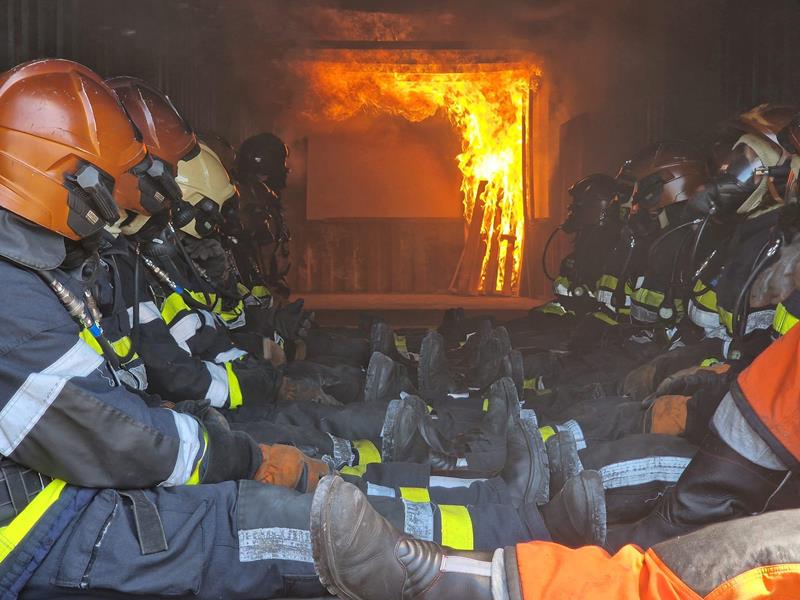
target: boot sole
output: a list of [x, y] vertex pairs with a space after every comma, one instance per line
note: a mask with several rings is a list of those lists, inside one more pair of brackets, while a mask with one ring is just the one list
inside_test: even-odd
[[424, 398], [428, 398], [430, 390], [428, 386], [428, 381], [427, 373], [431, 367], [431, 361], [430, 357], [431, 351], [431, 345], [433, 344], [434, 336], [430, 333], [423, 338], [420, 351], [420, 360], [418, 370], [418, 378], [419, 390], [423, 397]]
[[593, 544], [602, 546], [605, 542], [607, 535], [607, 515], [605, 497], [605, 491], [603, 487], [602, 478], [598, 472], [594, 471], [584, 471], [589, 475], [595, 475], [588, 479], [582, 478], [582, 484], [587, 497], [593, 510], [592, 516], [593, 530]]
[[[381, 446], [382, 458], [384, 462], [392, 462], [396, 461], [398, 440], [397, 439], [394, 430], [402, 411], [406, 410], [410, 410], [418, 414], [420, 421], [427, 413], [423, 401], [416, 402], [412, 396], [405, 399], [397, 399], [390, 402], [386, 412], [383, 429], [381, 433], [382, 442]], [[399, 440], [401, 444], [408, 440]]]
[[310, 527], [312, 546], [312, 554], [316, 573], [324, 587], [334, 596], [348, 600], [356, 600], [358, 599], [346, 593], [336, 585], [332, 567], [329, 563], [327, 558], [332, 553], [332, 549], [327, 547], [323, 540], [327, 537], [328, 529], [326, 516], [330, 497], [337, 482], [342, 482], [341, 478], [334, 476], [327, 476], [320, 481], [312, 501], [310, 520]]
[[374, 351], [368, 364], [365, 380], [364, 391], [364, 401], [368, 404], [373, 403], [380, 395], [380, 381], [376, 381], [376, 371], [386, 363], [381, 359], [375, 361], [376, 355], [385, 356], [378, 352]]

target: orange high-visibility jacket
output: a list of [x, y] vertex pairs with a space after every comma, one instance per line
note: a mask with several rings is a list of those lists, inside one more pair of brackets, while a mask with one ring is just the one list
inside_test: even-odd
[[774, 342], [763, 352], [739, 375], [737, 380], [731, 387], [731, 394], [738, 407], [751, 426], [789, 468], [796, 471], [800, 465], [800, 327], [793, 327], [788, 333]]
[[657, 545], [645, 552], [635, 546], [625, 546], [613, 557], [599, 547], [586, 547], [575, 550], [549, 542], [533, 542], [517, 545], [514, 552], [506, 552], [506, 570], [510, 599], [515, 600], [753, 600], [765, 598], [788, 600], [800, 598], [800, 510], [771, 512], [760, 516], [720, 523]]

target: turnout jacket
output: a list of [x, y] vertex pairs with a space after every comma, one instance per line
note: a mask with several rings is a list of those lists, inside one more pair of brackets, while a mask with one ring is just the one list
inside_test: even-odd
[[[0, 299], [4, 308], [0, 313], [0, 449], [6, 469], [14, 464], [51, 482], [29, 500], [26, 508], [10, 523], [0, 522], [0, 597], [10, 597], [23, 586], [61, 531], [91, 499], [96, 488], [113, 488], [126, 490], [251, 478], [261, 461], [259, 447], [247, 436], [201, 422], [196, 416], [149, 405], [142, 397], [120, 384], [101, 356], [81, 336], [81, 330], [45, 282], [36, 273], [0, 259]], [[52, 272], [81, 299], [82, 284], [65, 273]]]
[[541, 600], [555, 598], [606, 600], [754, 600], [765, 598], [800, 598], [800, 510], [787, 510], [712, 525], [696, 532], [655, 545], [645, 552], [636, 546], [628, 545], [612, 556], [599, 547], [586, 546], [575, 550], [548, 542], [532, 542], [519, 545], [505, 552], [505, 568], [510, 600]]
[[188, 280], [172, 259], [161, 258], [158, 263], [181, 286], [179, 291], [170, 289], [155, 279], [144, 264], [139, 264], [139, 278], [135, 277], [137, 256], [128, 249], [126, 240], [119, 238], [107, 243], [102, 252], [104, 261], [112, 272], [115, 284], [121, 287], [121, 299], [117, 297], [117, 307], [109, 312], [120, 312], [120, 301], [133, 325], [135, 303], [138, 307], [138, 338], [137, 349], [146, 367], [150, 390], [173, 402], [190, 399], [207, 399], [214, 408], [236, 409], [244, 404], [262, 405], [275, 401], [283, 376], [269, 363], [235, 347], [223, 322], [211, 312], [199, 307], [205, 296], [200, 292], [191, 292], [182, 284]]

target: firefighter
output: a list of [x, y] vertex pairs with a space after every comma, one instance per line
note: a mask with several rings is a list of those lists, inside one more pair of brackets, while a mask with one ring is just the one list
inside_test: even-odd
[[710, 526], [695, 533], [662, 543], [646, 551], [633, 545], [625, 546], [612, 556], [596, 546], [573, 549], [546, 542], [530, 542], [490, 552], [465, 552], [444, 548], [439, 544], [413, 539], [403, 534], [369, 507], [361, 493], [354, 487], [331, 475], [322, 481], [312, 504], [311, 532], [314, 561], [322, 582], [332, 594], [352, 600], [453, 600], [463, 598], [478, 600], [546, 600], [552, 598], [635, 600], [675, 600], [693, 598], [732, 598], [797, 597], [800, 580], [798, 557], [800, 550], [800, 519], [796, 509]]
[[[786, 411], [794, 410], [791, 398], [795, 384], [792, 377], [798, 334], [791, 311], [794, 306], [794, 291], [787, 296], [788, 287], [785, 283], [776, 288], [782, 290], [781, 295], [754, 290], [756, 301], [751, 315], [766, 311], [772, 316], [773, 329], [785, 335], [767, 347], [733, 381], [713, 414], [709, 432], [696, 456], [673, 488], [661, 499], [653, 512], [630, 525], [612, 528], [607, 546], [612, 549], [629, 542], [647, 546], [712, 522], [768, 510], [771, 501], [795, 469], [790, 448], [794, 420], [786, 417]], [[773, 256], [781, 241], [791, 237], [797, 229], [796, 205], [793, 199], [795, 182], [786, 188], [787, 201], [780, 217], [768, 207], [773, 204], [768, 182], [752, 181], [734, 194], [725, 195], [719, 210], [724, 214], [740, 213], [747, 207], [758, 214], [757, 221], [773, 215], [778, 225], [750, 253], [741, 293], [748, 293], [749, 285]], [[745, 315], [736, 319], [743, 325], [730, 327], [742, 347], [743, 333], [762, 328]], [[786, 120], [790, 124], [780, 133], [782, 139], [796, 138], [796, 120]], [[780, 270], [790, 274], [795, 255], [790, 252]], [[753, 176], [753, 163], [764, 166], [761, 158], [750, 159], [751, 177], [740, 176], [746, 182]], [[779, 306], [780, 310], [763, 306], [765, 297]], [[786, 149], [779, 145], [773, 152], [777, 155], [787, 153]], [[773, 156], [772, 160], [784, 162], [787, 158]]]
[[[290, 268], [289, 244], [291, 236], [284, 214], [281, 195], [287, 184], [289, 169], [287, 163], [289, 156], [289, 147], [273, 133], [261, 133], [249, 138], [242, 143], [237, 154], [237, 176], [241, 194], [239, 211], [245, 240], [241, 250], [252, 256], [267, 256], [266, 261], [259, 265], [260, 273], [276, 296], [287, 302], [290, 292], [285, 278]], [[250, 259], [245, 257], [242, 263]]]
[[[571, 200], [567, 217], [554, 233], [561, 231], [574, 236], [572, 252], [562, 260], [558, 274], [553, 281], [554, 300], [532, 310], [527, 318], [505, 324], [512, 333], [514, 345], [543, 346], [540, 335], [550, 333], [555, 329], [562, 337], [573, 322], [595, 308], [594, 292], [606, 259], [618, 240], [621, 225], [620, 210], [620, 198], [624, 193], [624, 189], [613, 177], [600, 173], [587, 176], [572, 185], [568, 191]], [[544, 250], [543, 262], [547, 257], [547, 249], [552, 241], [552, 235]], [[535, 340], [530, 340], [532, 333]]]
[[[173, 411], [142, 391], [134, 394], [116, 378], [116, 352], [99, 326], [87, 290], [95, 276], [97, 239], [104, 225], [117, 221], [121, 209], [145, 214], [172, 200], [154, 165], [112, 92], [92, 71], [69, 61], [47, 60], [25, 64], [3, 75], [0, 84], [0, 145], [2, 156], [0, 267], [5, 291], [2, 330], [4, 338], [0, 374], [5, 390], [0, 416], [3, 448], [1, 513], [0, 592], [4, 598], [67, 595], [94, 597], [122, 594], [162, 597], [194, 594], [201, 598], [268, 598], [290, 594], [317, 595], [323, 591], [312, 565], [308, 526], [312, 496], [298, 491], [312, 489], [328, 467], [290, 447], [259, 445], [242, 433], [234, 432], [198, 403], [179, 403]], [[485, 510], [495, 521], [478, 531], [465, 529], [465, 510], [428, 505], [405, 517], [403, 499], [383, 498], [375, 504], [397, 521], [420, 525], [422, 516], [444, 514], [435, 539], [480, 540], [482, 545], [503, 545], [498, 532], [516, 540], [549, 535], [534, 528], [543, 522], [535, 504]], [[92, 345], [80, 334], [84, 327], [95, 340]]]
[[[170, 196], [155, 159], [149, 157], [113, 93], [94, 72], [69, 61], [45, 60], [24, 64], [4, 74], [0, 83], [0, 144], [2, 159], [0, 266], [4, 288], [2, 381], [3, 481], [0, 587], [3, 597], [14, 598], [24, 587], [31, 595], [50, 596], [80, 589], [82, 594], [106, 596], [110, 590], [143, 594], [190, 593], [202, 586], [205, 597], [229, 596], [228, 580], [252, 596], [273, 596], [290, 584], [319, 589], [311, 564], [264, 552], [245, 540], [249, 530], [307, 528], [309, 498], [292, 490], [257, 483], [275, 478], [280, 455], [293, 458], [297, 469], [280, 473], [284, 485], [310, 487], [327, 468], [301, 458], [297, 449], [262, 446], [204, 416], [150, 406], [120, 383], [107, 363], [114, 363], [113, 351], [82, 300], [85, 283], [96, 266], [95, 252], [102, 227], [119, 219], [119, 210], [153, 211]], [[102, 355], [79, 336], [83, 326], [91, 332]], [[292, 547], [289, 534], [278, 534], [278, 550]], [[234, 579], [212, 574], [218, 568]]]

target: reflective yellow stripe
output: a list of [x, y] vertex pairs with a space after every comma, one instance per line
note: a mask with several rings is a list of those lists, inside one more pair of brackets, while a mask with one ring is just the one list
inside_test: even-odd
[[102, 350], [99, 344], [96, 339], [87, 328], [83, 328], [78, 336], [85, 341], [97, 354], [102, 355]]
[[643, 288], [638, 288], [633, 295], [633, 301], [643, 305], [658, 309], [663, 303], [665, 295], [659, 292]]
[[187, 310], [191, 310], [181, 295], [173, 291], [165, 300], [161, 308], [161, 313], [164, 320], [168, 325], [171, 324], [180, 313]]
[[[125, 356], [130, 350], [132, 343], [128, 336], [123, 336], [123, 337], [110, 343], [118, 357]], [[85, 328], [79, 333], [79, 337], [85, 341], [97, 354], [102, 355], [103, 353], [101, 346], [95, 337]], [[139, 357], [135, 352], [128, 362], [131, 362]]]
[[732, 313], [723, 308], [719, 306], [717, 311], [719, 315], [721, 321], [725, 326], [728, 333], [732, 333]]
[[66, 482], [61, 480], [53, 480], [40, 492], [36, 496], [10, 524], [0, 529], [0, 563], [4, 560], [34, 527], [47, 511], [60, 497], [66, 486]]
[[271, 295], [268, 289], [264, 286], [260, 285], [255, 285], [250, 292], [252, 296], [260, 299], [269, 298]]
[[429, 490], [425, 488], [409, 487], [400, 487], [400, 493], [402, 498], [411, 502], [426, 503], [430, 503], [431, 501]]
[[540, 428], [539, 427], [539, 431], [543, 441], [547, 441], [551, 437], [556, 434], [556, 430], [550, 426], [545, 426]]
[[368, 440], [356, 440], [352, 442], [353, 448], [359, 452], [359, 464], [352, 466], [347, 466], [340, 469], [340, 473], [357, 477], [362, 477], [366, 471], [368, 465], [382, 462], [381, 454], [374, 444]]
[[484, 412], [488, 412], [489, 408], [489, 399], [484, 399], [483, 402], [482, 407], [482, 411]]
[[438, 505], [441, 517], [441, 545], [458, 550], [474, 550], [474, 543], [473, 524], [467, 507], [456, 505]]
[[701, 367], [710, 367], [714, 365], [719, 364], [720, 361], [716, 358], [711, 357], [713, 358], [708, 358], [702, 361], [700, 364]]
[[364, 465], [374, 463], [381, 463], [381, 454], [374, 444], [368, 440], [355, 440], [353, 443], [354, 448], [359, 452], [359, 465]]
[[408, 354], [407, 341], [407, 337], [394, 334], [394, 340], [395, 346], [398, 352], [402, 354], [406, 355]]
[[202, 453], [201, 457], [189, 479], [186, 483], [186, 485], [197, 485], [201, 483], [200, 476], [201, 466], [206, 454], [207, 449], [209, 440], [207, 431], [203, 428], [203, 440], [204, 444]]
[[605, 274], [607, 275], [602, 275], [598, 281], [598, 289], [604, 289], [610, 291], [615, 291], [618, 285], [618, 278], [612, 275]]
[[238, 378], [234, 372], [231, 362], [226, 362], [225, 365], [229, 387], [229, 409], [235, 409], [242, 405], [243, 399], [241, 388]]
[[614, 326], [618, 324], [617, 321], [602, 311], [598, 311], [593, 313], [593, 317], [607, 324]]
[[[715, 291], [711, 288], [707, 286], [702, 281], [698, 280], [695, 285], [693, 291], [698, 295], [695, 295], [694, 300], [697, 304], [709, 311], [713, 312], [717, 312], [717, 296]], [[704, 290], [707, 290], [701, 294], [700, 294]]]
[[221, 301], [216, 294], [212, 293], [207, 293], [205, 294], [201, 292], [191, 291], [187, 290], [188, 294], [196, 301], [205, 306], [207, 306], [207, 301], [212, 303], [210, 309], [214, 312], [218, 312]]
[[528, 379], [524, 379], [523, 384], [523, 389], [528, 390], [532, 390], [537, 388], [537, 378], [532, 378]]
[[539, 312], [546, 314], [551, 314], [557, 316], [564, 316], [569, 312], [559, 304], [554, 302], [551, 302], [536, 309]]
[[796, 325], [800, 319], [796, 317], [781, 303], [779, 303], [776, 308], [773, 320], [773, 328], [779, 335], [784, 335]]
[[244, 311], [244, 303], [240, 300], [236, 305], [236, 306], [228, 310], [222, 310], [221, 303], [217, 303], [214, 308], [214, 312], [220, 315], [226, 322], [235, 321], [239, 318]]

